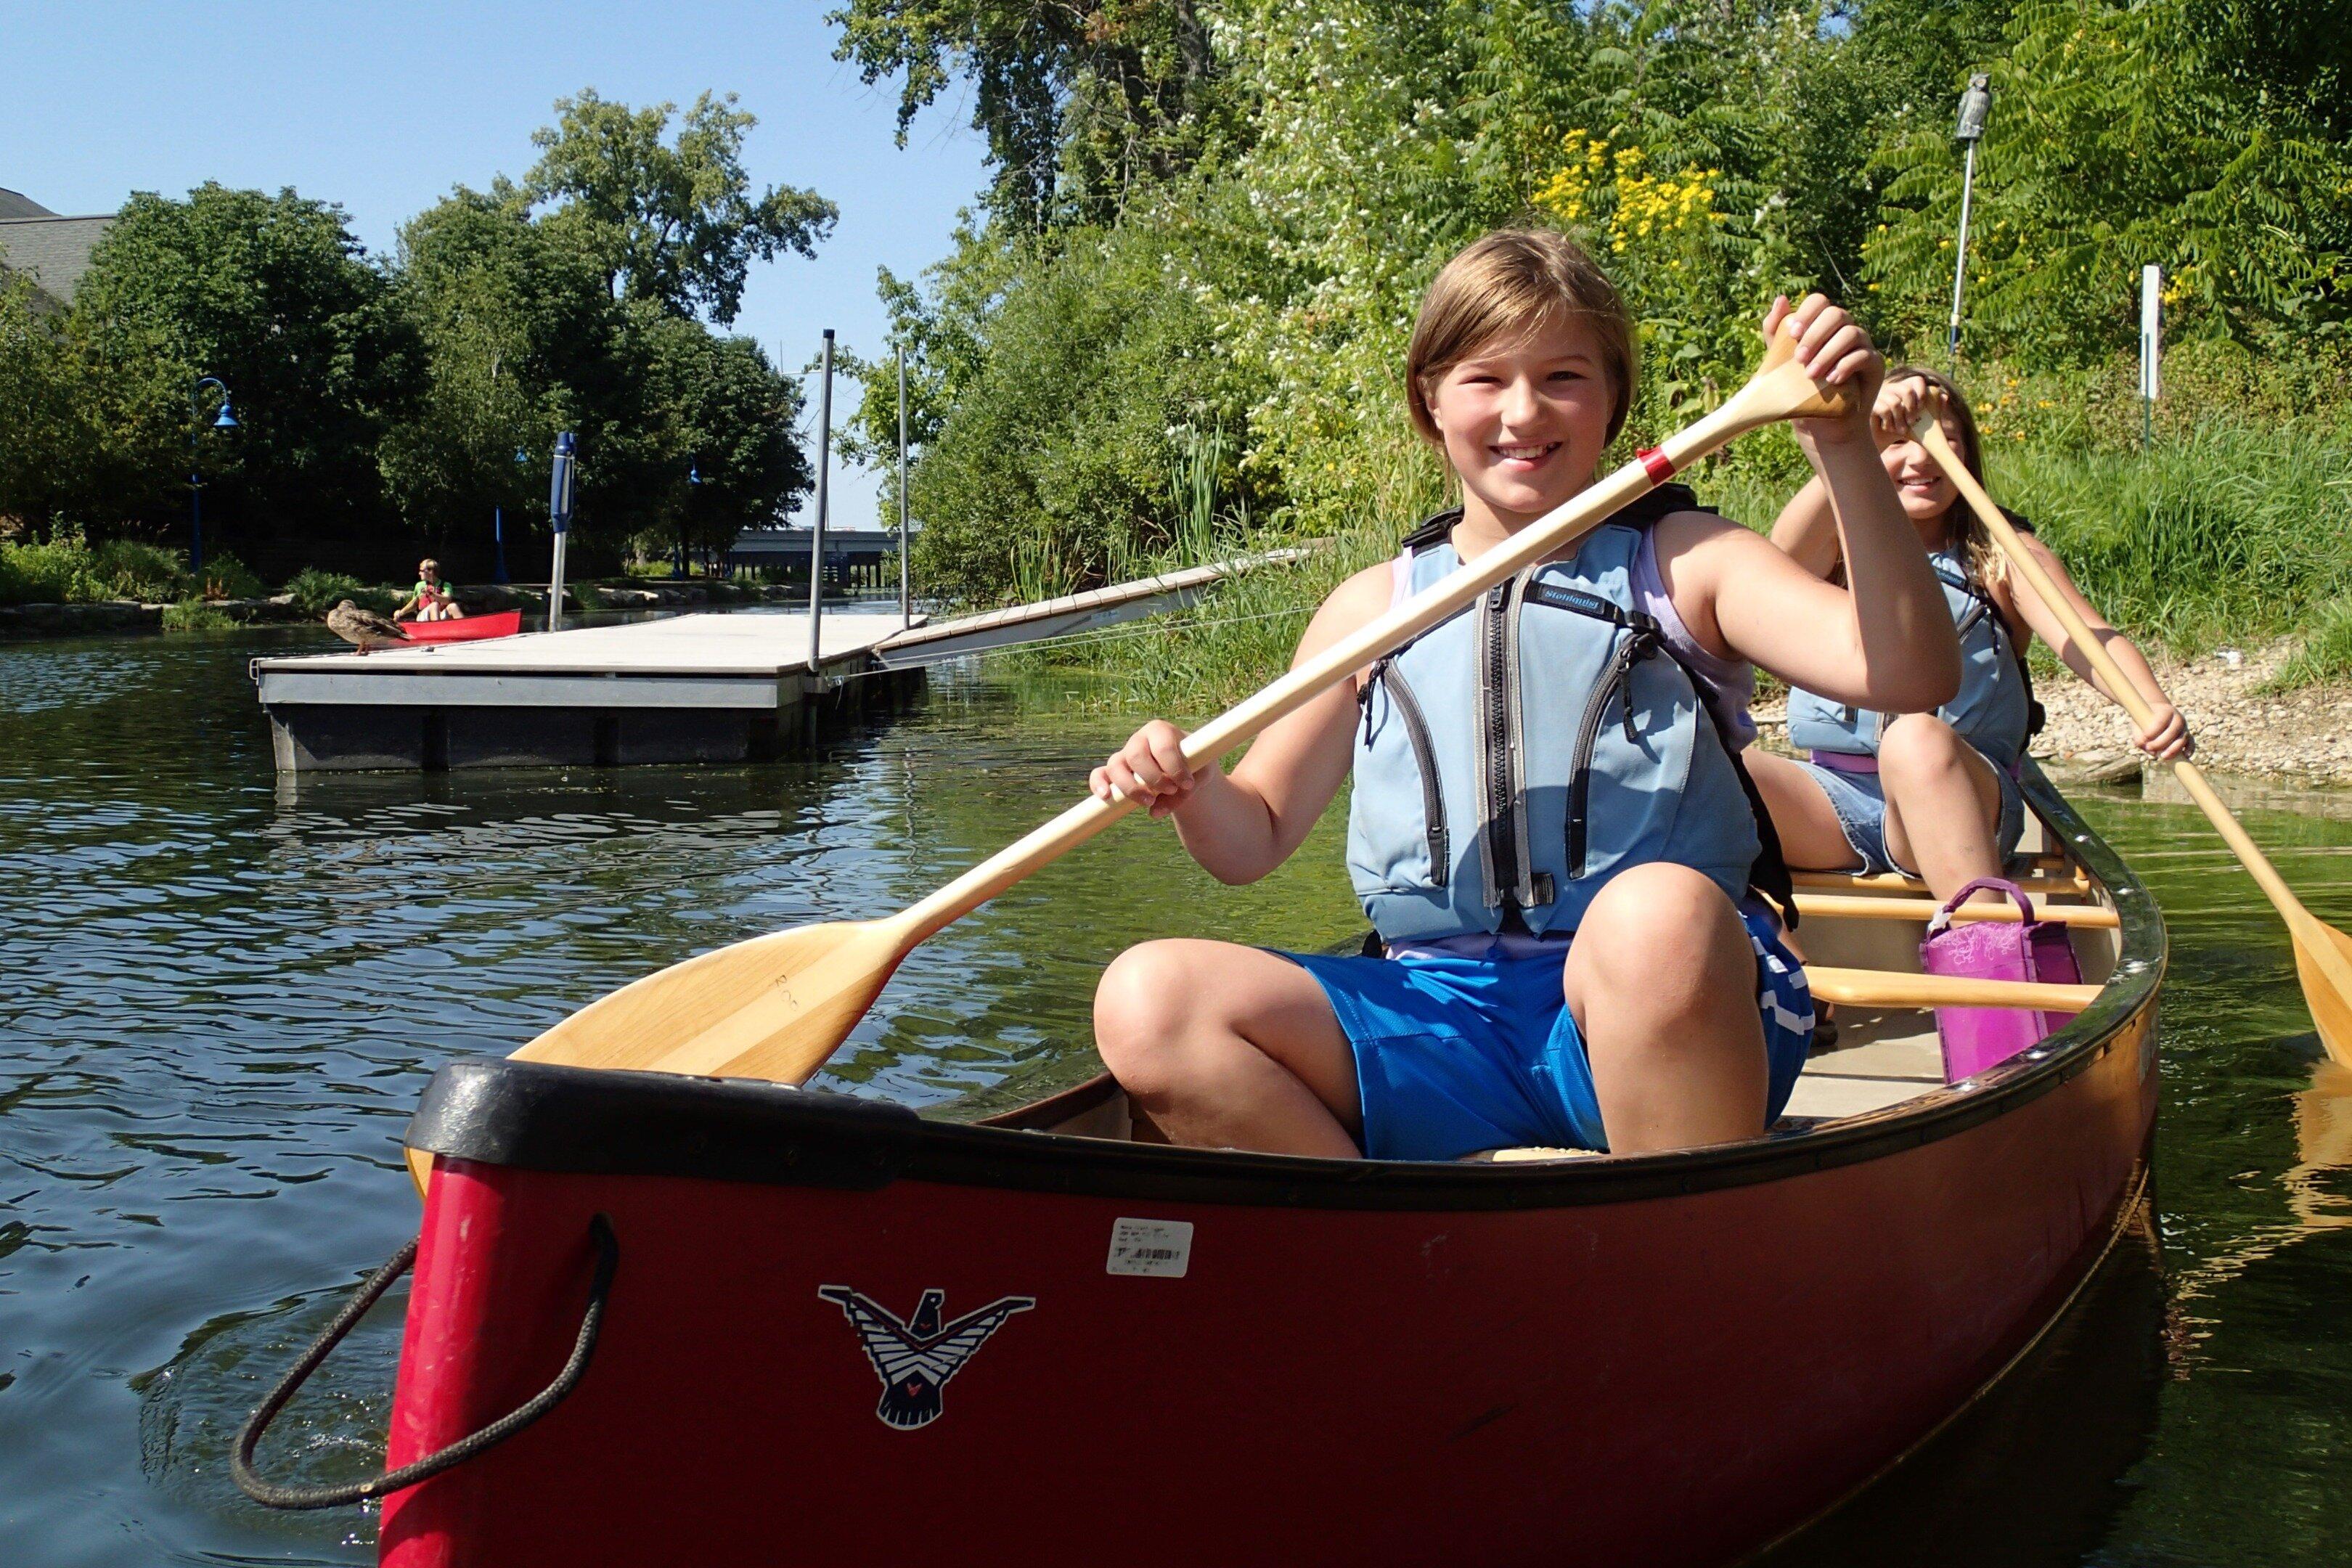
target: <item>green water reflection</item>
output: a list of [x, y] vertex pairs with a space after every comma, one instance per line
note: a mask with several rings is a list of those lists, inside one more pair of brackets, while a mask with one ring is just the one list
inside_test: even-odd
[[[244, 661], [316, 636], [297, 630], [136, 641], [0, 645], [0, 910], [7, 921], [0, 1009], [0, 1562], [369, 1562], [371, 1517], [262, 1514], [226, 1486], [225, 1441], [266, 1376], [318, 1329], [338, 1292], [405, 1238], [415, 1215], [395, 1160], [399, 1130], [431, 1068], [454, 1054], [505, 1050], [625, 978], [758, 931], [901, 907], [1074, 798], [1086, 766], [1129, 725], [1075, 683], [948, 673], [917, 711], [772, 767], [275, 779]], [[1775, 1558], [1775, 1563], [2324, 1563], [2352, 1536], [2352, 1097], [2321, 1070], [2276, 923], [2187, 806], [2092, 795], [2084, 811], [2145, 874], [2173, 923], [2159, 1171], [2162, 1243], [2129, 1247], [2021, 1373], [1870, 1497]], [[961, 1115], [1083, 1074], [1093, 976], [1120, 946], [1159, 933], [1326, 946], [1356, 932], [1333, 821], [1283, 873], [1252, 889], [1223, 889], [1192, 868], [1163, 827], [1126, 825], [919, 949], [829, 1072], [833, 1086]], [[399, 1323], [395, 1299], [305, 1399], [271, 1468], [306, 1480], [357, 1474], [375, 1459]], [[2352, 923], [2352, 796], [2264, 803], [2249, 821], [2322, 917]]]

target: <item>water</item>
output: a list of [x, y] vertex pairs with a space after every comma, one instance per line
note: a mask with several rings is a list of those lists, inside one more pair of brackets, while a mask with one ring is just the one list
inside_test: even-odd
[[[801, 921], [898, 908], [1074, 798], [1084, 771], [1128, 726], [1076, 684], [944, 675], [918, 711], [771, 767], [275, 778], [244, 661], [318, 637], [297, 630], [0, 648], [0, 1562], [35, 1565], [372, 1562], [372, 1513], [270, 1514], [244, 1503], [226, 1479], [226, 1440], [270, 1378], [415, 1225], [397, 1137], [432, 1067], [455, 1053], [503, 1052], [623, 979], [739, 937]], [[1773, 1563], [2297, 1564], [2343, 1562], [2352, 1522], [2352, 1085], [2320, 1064], [2276, 922], [2189, 807], [2090, 796], [2085, 811], [2145, 873], [2173, 921], [2160, 1165], [2161, 1246], [2128, 1245], [2035, 1361], [1888, 1483]], [[1357, 931], [1330, 823], [1283, 873], [1250, 889], [1221, 889], [1188, 865], [1165, 828], [1128, 824], [919, 950], [830, 1072], [833, 1087], [963, 1113], [1083, 1074], [1091, 982], [1108, 954], [1141, 936], [1188, 932], [1319, 946]], [[358, 1477], [379, 1462], [402, 1300], [397, 1291], [316, 1379], [271, 1445], [276, 1472], [310, 1482]], [[2319, 811], [2255, 810], [2250, 824], [2323, 918], [2352, 924], [2352, 796]]]

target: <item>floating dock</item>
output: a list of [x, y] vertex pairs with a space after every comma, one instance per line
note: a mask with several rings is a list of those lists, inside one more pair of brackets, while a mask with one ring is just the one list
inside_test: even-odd
[[978, 652], [1056, 638], [1184, 606], [1225, 576], [1300, 557], [1289, 549], [1141, 579], [1085, 593], [936, 623], [830, 608], [821, 616], [822, 646], [813, 661], [807, 616], [769, 613], [701, 614], [478, 641], [255, 659], [250, 668], [271, 726], [279, 772], [421, 770], [544, 765], [616, 765], [760, 760], [781, 753], [824, 711], [895, 704], [921, 685], [925, 667]]

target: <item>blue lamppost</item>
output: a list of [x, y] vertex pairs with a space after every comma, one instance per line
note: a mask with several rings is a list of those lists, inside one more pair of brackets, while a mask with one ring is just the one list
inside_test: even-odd
[[230, 392], [219, 378], [207, 375], [197, 378], [191, 391], [191, 479], [192, 532], [191, 574], [202, 572], [201, 479], [196, 459], [199, 440], [204, 423], [201, 408], [203, 389], [208, 385], [218, 389], [221, 395], [220, 407], [211, 424], [215, 429], [237, 429], [238, 424], [233, 414]]
[[[688, 577], [688, 557], [689, 546], [687, 529], [682, 521], [681, 531], [674, 562], [673, 579]], [[696, 491], [704, 481], [698, 471], [698, 459], [690, 457], [688, 481], [689, 491], [688, 500], [688, 516], [690, 519]]]
[[[510, 579], [503, 552], [502, 505], [494, 504], [494, 561], [493, 584], [500, 585], [509, 584]], [[514, 455], [514, 460], [518, 467], [527, 466], [530, 454], [519, 447]]]

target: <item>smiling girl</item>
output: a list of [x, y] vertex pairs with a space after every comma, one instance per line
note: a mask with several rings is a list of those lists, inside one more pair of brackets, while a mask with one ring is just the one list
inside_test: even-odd
[[[1096, 997], [1097, 1044], [1141, 1120], [1175, 1142], [1337, 1157], [1444, 1160], [1484, 1149], [1530, 1144], [1642, 1152], [1758, 1136], [1784, 1103], [1806, 1052], [1812, 1008], [1771, 913], [1750, 889], [1772, 882], [1778, 854], [1741, 765], [1754, 662], [1790, 680], [1873, 709], [1929, 709], [1958, 687], [1957, 647], [1940, 589], [1878, 458], [1867, 416], [1883, 366], [1864, 331], [1819, 295], [1774, 303], [1763, 331], [1788, 335], [1814, 380], [1854, 390], [1853, 415], [1795, 426], [1822, 486], [1849, 572], [1834, 586], [1670, 484], [1627, 508], [1558, 558], [1496, 585], [1465, 611], [1268, 728], [1232, 772], [1186, 768], [1176, 726], [1149, 722], [1091, 777], [1097, 795], [1147, 798], [1201, 865], [1227, 884], [1263, 878], [1293, 853], [1353, 771], [1348, 865], [1385, 955], [1341, 959], [1188, 939], [1142, 943], [1108, 966]], [[1353, 576], [1319, 607], [1297, 651], [1308, 658], [1585, 489], [1624, 422], [1637, 374], [1634, 328], [1606, 276], [1561, 235], [1507, 230], [1483, 237], [1444, 267], [1423, 300], [1404, 365], [1408, 412], [1458, 479], [1462, 505], [1412, 530], [1397, 559]]]
[[[1804, 763], [1759, 755], [1750, 767], [1772, 813], [1790, 865], [1811, 868], [1915, 872], [1941, 901], [1978, 878], [1998, 878], [2021, 836], [2024, 805], [2016, 777], [2036, 714], [2024, 656], [2032, 636], [2038, 632], [2078, 675], [2114, 700], [2064, 626], [2006, 562], [1954, 484], [1908, 432], [1924, 409], [1935, 406], [1947, 440], [1981, 483], [1981, 447], [1973, 418], [1956, 384], [1936, 373], [1906, 366], [1887, 374], [1873, 414], [1881, 458], [1911, 525], [1930, 555], [1961, 643], [1964, 673], [1960, 689], [1934, 712], [1883, 713], [1840, 695], [1794, 681], [1789, 707], [1790, 742], [1810, 754]], [[2186, 756], [2193, 747], [2184, 722], [2137, 647], [2077, 592], [2061, 562], [2012, 515], [2027, 549], [2147, 700], [2154, 720], [2135, 742], [2153, 758]], [[1837, 577], [1843, 556], [1830, 494], [1815, 479], [1789, 501], [1773, 529], [1773, 541], [1807, 570], [1828, 579]]]

